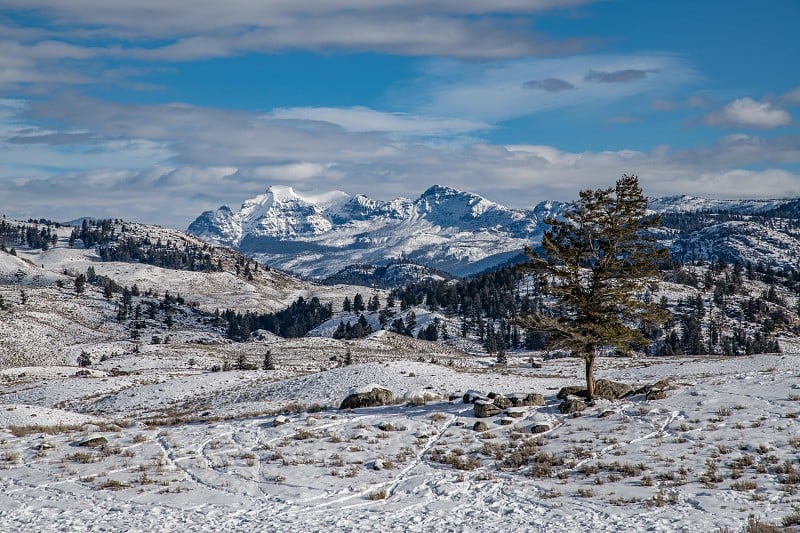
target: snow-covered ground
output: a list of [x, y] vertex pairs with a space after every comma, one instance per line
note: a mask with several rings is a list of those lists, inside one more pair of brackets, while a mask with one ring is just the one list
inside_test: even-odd
[[[533, 370], [515, 357], [507, 369], [492, 369], [482, 360], [435, 364], [407, 356], [308, 373], [279, 364], [277, 369], [215, 372], [139, 355], [136, 362], [115, 361], [116, 372], [97, 364], [89, 376], [75, 377], [76, 367], [34, 367], [5, 369], [0, 376], [0, 530], [28, 527], [39, 530], [249, 530], [267, 528], [295, 530], [380, 530], [683, 531], [743, 530], [750, 514], [775, 524], [792, 515], [800, 476], [797, 453], [800, 448], [800, 357], [763, 355], [733, 358], [601, 359], [598, 376], [640, 385], [669, 379], [667, 398], [647, 401], [642, 394], [614, 402], [601, 401], [578, 417], [559, 413], [556, 392], [566, 384], [580, 384], [580, 362], [573, 359], [552, 360]], [[515, 419], [500, 415], [485, 420], [489, 429], [475, 432], [473, 407], [460, 398], [470, 388], [486, 393], [539, 392], [545, 396], [545, 406], [518, 408]], [[339, 411], [337, 407], [350, 389], [370, 383], [386, 386], [398, 397], [428, 395], [427, 404], [401, 402], [388, 406]], [[100, 448], [82, 447], [77, 443], [100, 435], [108, 441]], [[551, 429], [535, 435], [530, 428], [543, 423]], [[275, 426], [280, 414], [289, 422]]]

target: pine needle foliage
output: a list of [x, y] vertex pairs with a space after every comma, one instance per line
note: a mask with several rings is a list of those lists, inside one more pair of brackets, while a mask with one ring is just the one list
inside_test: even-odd
[[652, 236], [652, 230], [660, 225], [660, 217], [646, 214], [647, 201], [635, 175], [623, 175], [613, 188], [580, 191], [578, 200], [570, 204], [561, 215], [544, 221], [551, 227], [542, 237], [542, 253], [525, 248], [531, 262], [520, 267], [535, 274], [543, 297], [540, 306], [522, 320], [527, 329], [546, 334], [548, 349], [565, 349], [584, 360], [589, 401], [593, 400], [595, 360], [598, 354], [611, 349], [627, 353], [635, 346], [646, 346], [650, 341], [641, 333], [639, 325], [647, 324], [654, 325], [665, 321], [668, 313], [658, 305], [642, 297], [646, 290], [646, 284], [659, 276], [659, 267], [668, 261], [668, 251], [659, 245]]

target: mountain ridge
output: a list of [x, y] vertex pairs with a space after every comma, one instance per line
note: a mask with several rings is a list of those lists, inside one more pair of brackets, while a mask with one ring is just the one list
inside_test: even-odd
[[[354, 264], [386, 265], [398, 260], [407, 260], [457, 276], [470, 275], [501, 264], [518, 255], [526, 245], [536, 246], [547, 227], [544, 220], [562, 211], [568, 203], [543, 200], [530, 209], [510, 208], [479, 195], [443, 185], [432, 185], [414, 200], [402, 197], [391, 200], [375, 200], [362, 194], [350, 195], [340, 190], [313, 196], [299, 193], [289, 186], [273, 184], [265, 193], [244, 201], [237, 212], [226, 206], [201, 213], [186, 231], [209, 242], [229, 246], [268, 264], [310, 278], [324, 279]], [[725, 213], [740, 216], [755, 216], [772, 213], [794, 213], [798, 200], [793, 198], [757, 200], [717, 200], [684, 195], [648, 199], [651, 212], [682, 217], [696, 217], [702, 214]], [[730, 238], [746, 241], [740, 234], [745, 229], [729, 225], [724, 232], [705, 232], [706, 237], [718, 240], [709, 246], [699, 246], [696, 239], [681, 231], [665, 231], [662, 240], [677, 251], [682, 259], [690, 258], [688, 250], [713, 250], [701, 258], [712, 258], [718, 249], [728, 258], [752, 256], [749, 250], [760, 248], [751, 238], [748, 246], [727, 246], [724, 241]], [[787, 246], [791, 251], [786, 260], [800, 259], [800, 244]], [[764, 261], [782, 263], [780, 255], [773, 250], [765, 256]], [[796, 241], [795, 236], [779, 237], [765, 236], [768, 241]], [[715, 224], [705, 221], [703, 227]]]

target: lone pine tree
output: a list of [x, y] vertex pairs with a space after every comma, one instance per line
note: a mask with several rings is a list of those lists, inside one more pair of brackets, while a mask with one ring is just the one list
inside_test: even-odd
[[641, 298], [645, 284], [660, 274], [658, 268], [668, 260], [668, 251], [657, 244], [650, 231], [660, 225], [660, 218], [646, 213], [647, 202], [636, 176], [623, 175], [613, 188], [580, 191], [578, 200], [570, 204], [560, 216], [550, 218], [545, 221], [551, 228], [542, 237], [542, 251], [538, 253], [527, 247], [525, 251], [531, 262], [522, 266], [526, 271], [535, 273], [543, 296], [540, 308], [523, 318], [523, 324], [531, 331], [545, 334], [548, 348], [566, 349], [584, 360], [588, 400], [593, 401], [595, 386], [594, 371], [596, 358], [601, 351], [611, 349], [627, 352], [634, 346], [646, 346], [650, 342], [639, 330], [641, 324], [659, 324], [667, 319], [667, 314], [658, 304]]

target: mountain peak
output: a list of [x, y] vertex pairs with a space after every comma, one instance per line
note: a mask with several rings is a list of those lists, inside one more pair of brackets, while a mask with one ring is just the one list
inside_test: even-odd
[[278, 202], [285, 201], [291, 199], [301, 198], [294, 190], [291, 186], [283, 185], [272, 185], [267, 189], [266, 194], [272, 197], [273, 201]]
[[440, 185], [437, 184], [430, 187], [422, 193], [421, 198], [447, 196], [467, 195], [474, 196], [470, 193], [466, 193], [448, 186]]

